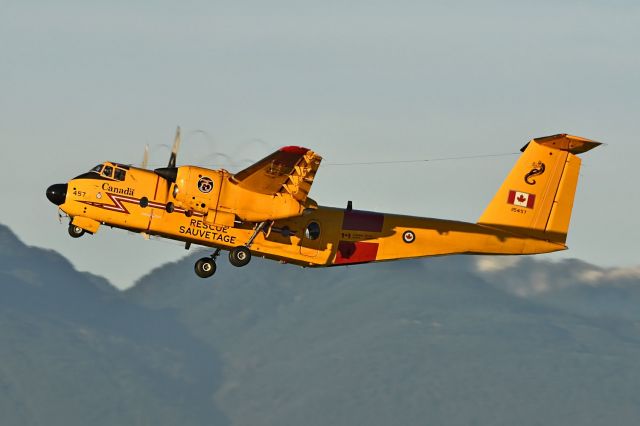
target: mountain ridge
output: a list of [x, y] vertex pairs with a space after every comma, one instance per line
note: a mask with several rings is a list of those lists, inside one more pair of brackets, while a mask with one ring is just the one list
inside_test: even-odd
[[210, 424], [211, 419], [222, 425], [227, 424], [226, 418], [208, 398], [220, 380], [216, 351], [191, 337], [191, 333], [175, 320], [175, 314], [169, 310], [146, 310], [126, 300], [122, 293], [102, 278], [76, 271], [68, 261], [53, 251], [26, 246], [5, 227], [0, 226], [0, 384], [4, 398], [0, 398], [0, 423], [29, 425], [143, 423], [166, 424]]
[[[0, 225], [0, 390], [4, 396], [0, 405], [0, 421], [4, 424], [111, 424], [116, 423], [277, 425], [428, 424], [636, 424], [640, 414], [640, 314], [634, 307], [640, 282], [631, 269], [622, 273], [573, 260], [554, 263], [527, 258], [487, 258], [459, 256], [324, 269], [304, 269], [257, 259], [241, 270], [222, 263], [213, 279], [203, 280], [193, 274], [193, 262], [203, 254], [199, 251], [154, 269], [129, 289], [121, 292], [104, 281], [75, 271], [68, 261], [51, 251], [14, 246], [18, 240]], [[49, 256], [40, 270], [27, 260], [35, 254]]]
[[[213, 283], [184, 275], [199, 254], [162, 267], [127, 292], [142, 304], [178, 310], [184, 322], [202, 339], [224, 346], [227, 382], [215, 398], [241, 425], [266, 420], [256, 414], [270, 411], [274, 415], [262, 424], [299, 424], [307, 417], [309, 409], [323, 407], [308, 424], [396, 423], [398, 413], [410, 413], [402, 424], [417, 424], [423, 417], [444, 424], [525, 424], [538, 424], [540, 407], [545, 406], [547, 421], [564, 416], [572, 419], [572, 424], [600, 424], [603, 419], [619, 424], [632, 424], [637, 415], [636, 384], [617, 380], [616, 369], [623, 368], [638, 375], [633, 358], [638, 354], [638, 326], [624, 318], [580, 312], [548, 302], [552, 292], [526, 297], [516, 295], [505, 282], [489, 282], [490, 274], [479, 274], [475, 257], [450, 257], [317, 270], [290, 267], [259, 261], [243, 270], [221, 267]], [[518, 267], [521, 280], [529, 279], [547, 263], [527, 260]], [[465, 382], [497, 391], [501, 398], [465, 393]], [[616, 405], [622, 405], [630, 417], [617, 416], [615, 410], [594, 421], [593, 412], [603, 413]], [[529, 404], [518, 394], [536, 395], [547, 392], [553, 395], [553, 401], [539, 396]], [[253, 390], [269, 387], [274, 396], [268, 399]], [[564, 382], [543, 378], [548, 370], [563, 378]], [[582, 263], [569, 261], [556, 265], [559, 269]], [[603, 385], [610, 389], [605, 395], [594, 389]], [[459, 400], [469, 404], [460, 410]], [[352, 412], [367, 413], [364, 419]], [[244, 402], [253, 401], [249, 410]], [[327, 399], [327, 394], [341, 397]], [[598, 402], [589, 401], [596, 394]], [[595, 368], [597, 374], [584, 369]]]

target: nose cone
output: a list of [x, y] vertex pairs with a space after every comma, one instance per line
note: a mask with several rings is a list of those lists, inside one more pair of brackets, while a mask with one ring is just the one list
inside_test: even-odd
[[65, 201], [67, 190], [67, 184], [54, 184], [49, 187], [46, 192], [46, 195], [49, 201], [56, 205], [62, 205]]

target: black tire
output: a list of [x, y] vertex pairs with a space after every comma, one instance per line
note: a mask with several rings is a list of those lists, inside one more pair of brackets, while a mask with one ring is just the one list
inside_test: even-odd
[[174, 203], [172, 202], [168, 202], [165, 207], [165, 210], [169, 213], [173, 213], [175, 209]]
[[73, 238], [78, 238], [82, 237], [85, 233], [85, 230], [75, 225], [71, 224], [69, 224], [68, 231], [69, 235]]
[[242, 267], [246, 265], [250, 262], [251, 258], [251, 252], [247, 247], [243, 246], [239, 246], [229, 251], [229, 260], [232, 265], [238, 267]]
[[216, 271], [216, 264], [214, 260], [209, 257], [205, 257], [198, 260], [195, 264], [194, 268], [195, 272], [199, 277], [203, 278], [207, 278], [212, 276]]

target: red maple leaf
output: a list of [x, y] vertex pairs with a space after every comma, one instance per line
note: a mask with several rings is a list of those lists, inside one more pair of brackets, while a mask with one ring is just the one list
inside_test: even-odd
[[518, 202], [523, 203], [526, 201], [526, 197], [522, 194], [520, 194], [520, 195], [517, 199]]

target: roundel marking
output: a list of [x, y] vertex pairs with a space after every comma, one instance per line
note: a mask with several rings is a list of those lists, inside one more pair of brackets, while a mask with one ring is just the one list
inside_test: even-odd
[[411, 243], [415, 241], [415, 235], [413, 231], [408, 230], [403, 233], [402, 238], [405, 243]]
[[204, 176], [198, 180], [198, 187], [199, 191], [203, 193], [207, 193], [211, 192], [214, 186], [214, 184], [213, 180], [208, 177]]

